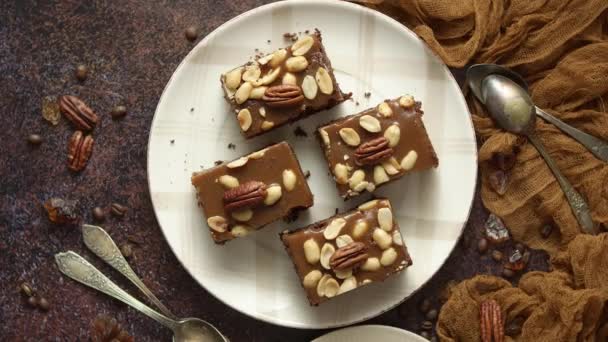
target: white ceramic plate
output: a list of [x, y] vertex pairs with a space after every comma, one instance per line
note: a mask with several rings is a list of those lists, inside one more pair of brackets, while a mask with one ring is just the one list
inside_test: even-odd
[[367, 342], [371, 341], [394, 342], [429, 342], [420, 336], [408, 331], [389, 326], [375, 325], [361, 325], [338, 330], [332, 332], [322, 336], [312, 341], [313, 342]]
[[[167, 241], [182, 264], [201, 285], [226, 304], [252, 317], [279, 325], [302, 328], [327, 328], [347, 325], [374, 317], [396, 306], [420, 287], [439, 269], [454, 247], [468, 217], [476, 181], [476, 149], [474, 133], [465, 101], [456, 82], [448, 70], [410, 30], [386, 16], [351, 3], [304, 0], [275, 3], [257, 8], [232, 19], [207, 36], [189, 53], [170, 79], [158, 104], [150, 133], [148, 163], [149, 186], [156, 215]], [[390, 198], [414, 263], [412, 267], [384, 283], [373, 284], [338, 297], [318, 307], [310, 307], [289, 259], [277, 235], [283, 228], [296, 228], [333, 215], [336, 207], [343, 211], [358, 204], [370, 196], [343, 203], [339, 197], [313, 133], [316, 126], [338, 116], [355, 113], [403, 93], [411, 93], [423, 103], [424, 121], [440, 161], [439, 168], [433, 171], [410, 175], [378, 191], [377, 195]], [[219, 79], [221, 73], [248, 60], [256, 48], [269, 52], [284, 45], [283, 33], [302, 31], [319, 28], [339, 82], [344, 91], [352, 91], [360, 106], [350, 100], [328, 112], [319, 114], [297, 123], [309, 133], [309, 138], [296, 138], [293, 133], [295, 126], [287, 126], [247, 142], [241, 137], [236, 119], [223, 99]], [[304, 170], [311, 170], [310, 187], [315, 196], [315, 206], [291, 225], [279, 222], [249, 236], [218, 247], [213, 243], [190, 181], [192, 172], [213, 166], [215, 160], [230, 160], [284, 138], [293, 145]], [[227, 149], [228, 143], [235, 143], [236, 149]], [[369, 98], [363, 97], [366, 91], [372, 92]]]

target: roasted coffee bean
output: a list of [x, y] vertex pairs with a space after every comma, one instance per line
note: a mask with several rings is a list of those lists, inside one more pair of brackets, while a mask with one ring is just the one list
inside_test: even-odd
[[429, 338], [430, 340], [431, 334], [427, 331], [421, 331], [420, 334], [420, 336], [428, 340]]
[[486, 252], [488, 248], [488, 243], [487, 239], [483, 238], [480, 238], [478, 242], [478, 249], [479, 253], [483, 254], [486, 253]]
[[111, 213], [116, 216], [118, 217], [122, 217], [126, 214], [127, 208], [124, 206], [118, 203], [113, 203], [111, 206]]
[[30, 144], [33, 145], [39, 145], [41, 144], [43, 140], [41, 136], [38, 134], [30, 134], [27, 139]]
[[430, 321], [434, 321], [436, 318], [437, 320], [438, 312], [436, 309], [432, 309], [426, 313], [425, 318]]
[[48, 301], [43, 297], [42, 297], [38, 300], [38, 304], [37, 302], [39, 308], [44, 311], [48, 311], [50, 307], [50, 305]]
[[185, 35], [186, 37], [189, 41], [193, 41], [197, 39], [198, 35], [198, 28], [195, 26], [189, 26], [185, 31]]
[[104, 211], [101, 207], [95, 207], [94, 209], [93, 207], [92, 213], [95, 220], [100, 222], [105, 220], [106, 215]]
[[32, 297], [34, 295], [34, 291], [33, 290], [29, 284], [24, 282], [20, 284], [20, 291], [25, 295], [28, 297]]
[[38, 305], [38, 299], [34, 296], [32, 296], [28, 298], [27, 303], [32, 307], [37, 307]]
[[120, 249], [124, 257], [128, 258], [132, 256], [132, 247], [130, 244], [126, 243], [127, 244], [123, 244]]
[[427, 313], [430, 309], [431, 308], [431, 304], [430, 300], [429, 300], [425, 298], [425, 299], [422, 300], [419, 306], [419, 310], [423, 313]]
[[503, 277], [506, 278], [512, 278], [515, 274], [513, 270], [506, 268], [504, 268], [502, 274]]
[[503, 257], [503, 253], [497, 250], [494, 250], [492, 253], [492, 257], [495, 261], [499, 262], [501, 261]]
[[80, 81], [85, 81], [88, 75], [88, 68], [87, 66], [83, 64], [79, 64], [76, 68], [75, 73], [76, 78]]
[[541, 236], [546, 239], [547, 238], [551, 235], [553, 228], [553, 226], [549, 224], [545, 225], [544, 225], [541, 230]]
[[127, 110], [126, 106], [122, 105], [117, 105], [112, 109], [111, 113], [110, 113], [113, 119], [118, 119], [122, 118], [127, 114]]

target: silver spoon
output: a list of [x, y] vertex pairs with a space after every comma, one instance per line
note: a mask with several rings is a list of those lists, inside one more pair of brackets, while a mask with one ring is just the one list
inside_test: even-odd
[[[580, 143], [599, 159], [608, 163], [608, 143], [594, 136], [584, 132], [572, 126], [567, 124], [536, 106], [534, 106], [537, 115], [551, 123]], [[522, 93], [528, 94], [528, 86], [524, 79], [518, 74], [504, 67], [493, 64], [478, 64], [470, 67], [467, 71], [467, 79], [471, 89], [477, 98], [483, 102], [481, 98], [481, 85], [486, 76], [493, 74], [501, 75], [516, 83], [515, 87], [522, 87], [518, 90]]]
[[187, 318], [176, 321], [161, 314], [142, 303], [130, 295], [119, 287], [104, 275], [96, 268], [79, 255], [72, 251], [63, 253], [59, 253], [55, 255], [56, 262], [61, 272], [71, 278], [106, 294], [121, 301], [160, 323], [173, 331], [173, 342], [229, 342], [217, 329], [207, 322], [197, 318]]
[[504, 76], [495, 74], [491, 74], [483, 79], [481, 83], [480, 100], [486, 105], [490, 114], [501, 127], [510, 132], [526, 136], [539, 152], [557, 179], [578, 221], [584, 232], [594, 234], [594, 226], [587, 203], [564, 176], [560, 172], [557, 166], [535, 134], [535, 127], [536, 111], [532, 102], [527, 93], [521, 91], [521, 88]]
[[172, 319], [178, 319], [175, 315], [152, 293], [131, 268], [115, 243], [104, 229], [98, 226], [83, 224], [82, 229], [83, 239], [86, 246], [96, 255], [118, 271], [138, 287], [157, 308], [166, 316]]

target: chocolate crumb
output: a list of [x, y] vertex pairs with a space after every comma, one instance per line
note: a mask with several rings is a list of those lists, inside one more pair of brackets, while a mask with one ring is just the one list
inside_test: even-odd
[[268, 38], [267, 43], [270, 44], [271, 42], [270, 38], [269, 40]]
[[301, 126], [297, 126], [294, 130], [293, 132], [296, 137], [308, 137], [308, 136], [307, 132], [303, 129], [302, 130]]
[[337, 208], [335, 208], [334, 216], [335, 214], [336, 216], [339, 212], [339, 209]]
[[291, 210], [283, 219], [283, 221], [287, 223], [291, 223], [297, 220], [299, 216], [299, 211], [295, 210]]
[[232, 143], [229, 143], [227, 147], [229, 149], [230, 149], [234, 150], [236, 147], [236, 145]]
[[176, 139], [171, 139], [170, 142], [172, 144], [174, 144], [175, 140]]
[[215, 166], [217, 166], [223, 163], [223, 161], [221, 160], [216, 160], [214, 163]]
[[190, 112], [193, 112], [194, 111], [194, 107], [193, 106], [190, 110]]
[[304, 31], [305, 34], [309, 34], [310, 33], [310, 29], [309, 31], [308, 29]]
[[357, 101], [355, 102], [356, 106], [359, 106], [361, 104]]
[[364, 95], [367, 99], [368, 98], [371, 96], [371, 93], [369, 92], [365, 92]]
[[307, 170], [304, 172], [304, 176], [307, 180], [309, 178], [311, 174], [309, 170]]

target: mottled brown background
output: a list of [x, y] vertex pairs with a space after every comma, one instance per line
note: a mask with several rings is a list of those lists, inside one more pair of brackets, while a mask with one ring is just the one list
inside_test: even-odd
[[[56, 196], [77, 200], [82, 220], [91, 221], [91, 208], [97, 205], [106, 206], [114, 201], [129, 205], [129, 213], [122, 219], [109, 218], [105, 226], [119, 244], [126, 243], [128, 235], [139, 237], [144, 243], [135, 247], [131, 264], [144, 281], [178, 316], [197, 316], [212, 322], [233, 341], [290, 341], [309, 340], [327, 332], [282, 328], [254, 320], [224, 305], [198, 285], [179, 264], [167, 245], [155, 219], [149, 197], [146, 176], [146, 149], [150, 124], [159, 96], [177, 65], [194, 45], [184, 38], [184, 29], [190, 25], [200, 26], [201, 38], [229, 19], [266, 2], [252, 0], [230, 1], [174, 1], [152, 0], [115, 1], [58, 1], [7, 0], [0, 2], [0, 334], [1, 341], [87, 341], [92, 320], [100, 314], [109, 314], [117, 318], [138, 341], [170, 340], [170, 332], [121, 303], [63, 277], [54, 265], [53, 254], [70, 249], [79, 252], [122, 285], [133, 290], [117, 273], [100, 263], [84, 248], [78, 228], [52, 226], [44, 215], [41, 203], [49, 197]], [[478, 273], [500, 274], [501, 266], [475, 250], [487, 214], [477, 197], [470, 220], [461, 240], [446, 264], [430, 282], [399, 307], [365, 323], [390, 325], [418, 332], [423, 318], [417, 307], [422, 298], [430, 298], [437, 308], [447, 281], [464, 279]], [[41, 118], [41, 100], [44, 96], [72, 93], [85, 99], [101, 115], [101, 123], [94, 133], [96, 144], [93, 156], [85, 172], [75, 175], [66, 168], [66, 142], [72, 131], [65, 119], [57, 126], [52, 126]], [[16, 287], [23, 281], [28, 281], [51, 302], [51, 309], [47, 314], [28, 307]], [[117, 103], [125, 103], [130, 111], [123, 121], [111, 121], [108, 112]], [[74, 80], [73, 69], [80, 62], [90, 66], [91, 74], [84, 84]], [[546, 269], [546, 255], [533, 253], [531, 268]], [[38, 147], [29, 146], [25, 139], [32, 132], [44, 136], [44, 143]], [[456, 71], [457, 77], [462, 80], [462, 71]]]

